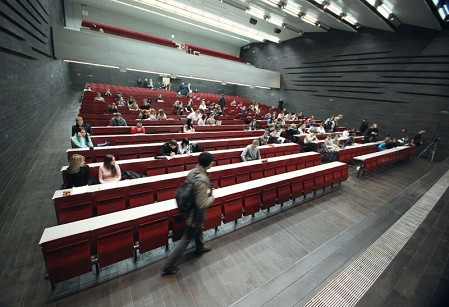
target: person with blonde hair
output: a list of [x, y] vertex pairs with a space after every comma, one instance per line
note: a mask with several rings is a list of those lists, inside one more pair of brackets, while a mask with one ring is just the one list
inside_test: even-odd
[[158, 111], [157, 120], [165, 120], [167, 119], [167, 115], [165, 113], [163, 109], [159, 109]]
[[92, 184], [92, 178], [90, 175], [90, 171], [89, 166], [85, 164], [85, 157], [81, 155], [77, 154], [73, 154], [69, 161], [69, 165], [65, 173], [66, 181], [64, 188], [78, 187]]

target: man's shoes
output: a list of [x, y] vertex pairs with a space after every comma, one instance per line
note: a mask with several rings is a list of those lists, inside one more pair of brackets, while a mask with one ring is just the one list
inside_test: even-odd
[[174, 267], [163, 269], [162, 267], [161, 270], [161, 274], [164, 275], [172, 275], [176, 274], [179, 270], [176, 266], [172, 266]]
[[211, 245], [204, 245], [204, 248], [201, 250], [197, 250], [196, 253], [199, 257], [200, 256], [204, 253], [211, 251], [212, 247]]

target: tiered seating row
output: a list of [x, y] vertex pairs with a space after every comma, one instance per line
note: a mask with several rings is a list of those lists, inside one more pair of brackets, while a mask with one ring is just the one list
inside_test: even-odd
[[[201, 126], [195, 126], [195, 132], [207, 132], [238, 131], [242, 131], [248, 126], [244, 124], [238, 124], [236, 125], [227, 125], [207, 126], [209, 125]], [[95, 135], [123, 134], [130, 134], [130, 127], [120, 126], [111, 126], [107, 127], [101, 126], [95, 126], [91, 128], [93, 128]], [[169, 133], [178, 133], [183, 130], [183, 125], [176, 125], [154, 126], [146, 126], [144, 125], [146, 132], [150, 134]]]
[[388, 166], [390, 166], [400, 161], [407, 159], [415, 154], [416, 150], [415, 146], [402, 146], [387, 150], [365, 155], [359, 156], [354, 157], [355, 160], [362, 161], [362, 165], [359, 170], [357, 176], [358, 178], [362, 172], [362, 176], [366, 173], [370, 173]]
[[[175, 192], [185, 179], [189, 171], [178, 170], [178, 172], [131, 180], [121, 181], [115, 184], [104, 184], [89, 186], [89, 190], [85, 193], [65, 196], [62, 190], [56, 191], [53, 199], [58, 223], [62, 224], [96, 216], [136, 207], [173, 198]], [[215, 188], [221, 188], [239, 183], [306, 168], [321, 164], [320, 155], [316, 153], [303, 153], [270, 158], [269, 162], [253, 161], [236, 163], [213, 167], [209, 171], [210, 179]]]
[[338, 153], [338, 161], [346, 163], [352, 163], [354, 159], [354, 157], [358, 156], [377, 152], [377, 148], [380, 142], [376, 142], [374, 143], [368, 143], [355, 145], [344, 148], [339, 150]]
[[[137, 119], [138, 114], [137, 112], [134, 114], [126, 116], [122, 116], [126, 121], [128, 126], [134, 126], [138, 123], [142, 123], [146, 130], [146, 127], [155, 126], [173, 126], [182, 127], [186, 122], [186, 118], [174, 120], [170, 119], [164, 120], [141, 120]], [[107, 118], [95, 119], [90, 118], [85, 121], [92, 126], [108, 126], [113, 115], [108, 115]], [[246, 126], [243, 120], [230, 119], [221, 119], [220, 117], [219, 121], [221, 121], [221, 125], [244, 125]], [[196, 130], [197, 126], [198, 128], [196, 120], [193, 124]], [[85, 116], [80, 115], [84, 120]]]
[[[92, 264], [96, 265], [97, 269], [132, 257], [136, 257], [136, 249], [141, 254], [158, 247], [167, 246], [170, 232], [174, 241], [180, 238], [184, 227], [184, 223], [178, 210], [174, 198], [166, 201], [66, 224], [45, 229], [40, 241], [51, 285], [92, 271]], [[254, 180], [215, 190], [215, 203], [209, 207], [204, 225], [205, 231], [220, 226], [222, 222], [227, 223], [268, 208], [276, 204], [281, 204], [291, 199], [295, 199], [328, 187], [346, 180], [348, 171], [347, 165], [339, 162], [335, 162]]]
[[203, 140], [241, 138], [251, 137], [256, 138], [260, 137], [263, 133], [263, 131], [233, 131], [232, 133], [226, 132], [213, 132], [191, 133], [181, 133], [174, 135], [172, 133], [164, 134], [142, 134], [108, 135], [95, 135], [90, 137], [95, 147], [98, 144], [108, 141], [112, 146], [121, 145], [156, 143], [164, 142], [172, 139], [175, 137], [178, 141], [187, 138], [191, 141], [195, 142], [199, 140]]
[[[129, 145], [113, 146], [97, 147], [93, 149], [85, 148], [76, 148], [67, 150], [68, 162], [73, 154], [80, 154], [84, 156], [87, 163], [99, 162], [103, 162], [104, 157], [108, 154], [114, 155], [117, 160], [135, 159], [142, 158], [155, 157], [159, 155], [161, 147], [165, 143], [154, 143], [150, 144], [143, 144]], [[248, 146], [255, 138], [253, 137], [247, 137], [245, 138], [226, 139], [218, 140], [200, 140], [196, 141], [200, 146], [202, 151], [211, 151], [231, 149], [235, 149]], [[267, 148], [262, 151], [268, 150]]]
[[105, 33], [133, 39], [160, 45], [173, 48], [179, 48], [174, 42], [167, 39], [162, 38], [150, 35], [129, 30], [116, 27], [101, 23], [94, 22], [87, 20], [82, 20], [82, 26], [91, 30], [96, 31], [100, 31], [101, 28]]
[[213, 50], [189, 44], [184, 44], [180, 47], [190, 54], [197, 55], [198, 55], [202, 54], [215, 57], [233, 61], [243, 63], [247, 64], [246, 63], [246, 61], [232, 54], [230, 54]]

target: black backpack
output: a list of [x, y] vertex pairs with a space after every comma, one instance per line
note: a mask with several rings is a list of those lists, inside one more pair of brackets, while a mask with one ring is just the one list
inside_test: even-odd
[[192, 143], [191, 146], [191, 152], [193, 153], [202, 151], [201, 150], [200, 144], [196, 143]]
[[195, 208], [195, 184], [198, 180], [210, 185], [210, 183], [203, 179], [199, 178], [195, 178], [194, 171], [188, 175], [186, 179], [183, 183], [178, 189], [175, 194], [176, 204], [177, 202], [178, 210], [182, 213], [187, 213]]
[[325, 121], [324, 128], [326, 132], [331, 132], [332, 130], [332, 126], [333, 122], [330, 120], [329, 119], [326, 123]]

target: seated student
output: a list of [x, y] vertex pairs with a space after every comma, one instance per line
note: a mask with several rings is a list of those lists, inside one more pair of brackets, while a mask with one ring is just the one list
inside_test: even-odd
[[85, 164], [85, 157], [81, 155], [77, 154], [73, 154], [69, 161], [69, 165], [65, 173], [66, 181], [64, 188], [78, 187], [92, 184], [92, 178], [90, 175], [90, 171], [89, 166]]
[[258, 141], [259, 139], [259, 144], [262, 145], [267, 145], [270, 139], [270, 132], [268, 131], [264, 131], [264, 134], [260, 137], [259, 137]]
[[122, 98], [123, 96], [121, 92], [120, 92], [119, 91], [115, 97], [115, 100], [119, 100], [121, 96]]
[[159, 93], [156, 99], [156, 102], [162, 102], [163, 104], [164, 101], [162, 97], [162, 94]]
[[110, 126], [127, 126], [126, 120], [121, 117], [121, 113], [115, 113], [115, 115], [110, 121]]
[[198, 108], [199, 110], [203, 111], [207, 111], [207, 107], [206, 103], [204, 99], [203, 98]]
[[402, 146], [409, 145], [409, 137], [407, 136], [404, 137], [397, 140], [397, 142], [398, 146]]
[[105, 100], [102, 96], [101, 98], [101, 93], [99, 92], [97, 92], [97, 96], [94, 98], [94, 102], [105, 102]]
[[205, 125], [205, 122], [207, 117], [206, 113], [205, 115], [204, 113], [198, 121], [197, 125], [201, 126]]
[[252, 141], [252, 144], [248, 145], [244, 150], [241, 155], [241, 158], [243, 162], [255, 160], [261, 160], [260, 151], [258, 147], [259, 145], [259, 140], [256, 139]]
[[211, 113], [206, 121], [206, 124], [211, 125], [215, 125], [216, 122], [215, 117], [215, 111]]
[[114, 94], [111, 93], [109, 88], [106, 88], [106, 90], [104, 94], [104, 96], [111, 96]]
[[374, 124], [370, 126], [370, 128], [366, 131], [365, 136], [365, 142], [377, 142], [377, 140], [379, 132], [378, 126], [375, 122]]
[[315, 119], [314, 121], [314, 117], [312, 114], [310, 117], [305, 120], [304, 124], [305, 124], [307, 128], [311, 128], [309, 127], [313, 126]]
[[190, 153], [190, 147], [188, 138], [184, 138], [178, 146], [178, 154], [186, 154]]
[[268, 144], [277, 144], [281, 142], [281, 140], [279, 140], [278, 131], [277, 133], [274, 129], [274, 131], [269, 132], [269, 137]]
[[327, 147], [331, 153], [336, 153], [340, 148], [336, 145], [334, 144], [332, 140], [332, 136], [331, 135], [327, 135], [325, 140], [324, 141], [323, 145]]
[[88, 84], [87, 83], [84, 89], [84, 91], [92, 91], [91, 86]]
[[284, 137], [292, 142], [298, 141], [297, 140], [297, 139], [294, 135], [299, 133], [297, 129], [297, 125], [295, 124], [291, 124], [288, 129]]
[[158, 111], [157, 120], [165, 120], [167, 119], [167, 115], [165, 113], [163, 109], [159, 109]]
[[346, 140], [344, 145], [345, 147], [350, 146], [352, 146], [355, 142], [355, 136], [351, 134]]
[[84, 127], [79, 127], [77, 128], [77, 132], [71, 139], [73, 149], [74, 148], [92, 148], [94, 147], [92, 142], [86, 131]]
[[326, 133], [325, 129], [323, 125], [323, 123], [320, 123], [319, 127], [316, 128], [317, 133], [320, 134], [324, 134]]
[[348, 138], [350, 134], [349, 130], [347, 129], [345, 129], [342, 133], [341, 137], [346, 138]]
[[147, 117], [148, 120], [157, 120], [156, 110], [155, 109], [151, 109], [150, 108], [149, 113]]
[[127, 104], [123, 97], [120, 97], [117, 101], [117, 106], [127, 106]]
[[258, 130], [257, 124], [257, 120], [255, 119], [253, 119], [249, 125], [248, 128], [248, 130], [252, 131], [257, 130]]
[[314, 141], [318, 141], [317, 137], [315, 132], [312, 132], [307, 134], [303, 141], [304, 145], [307, 147], [307, 151], [315, 151], [316, 147], [315, 144], [311, 143]]
[[396, 138], [392, 138], [390, 142], [386, 144], [386, 149], [391, 149], [398, 146], [397, 140]]
[[131, 129], [131, 134], [145, 134], [145, 129], [142, 124], [143, 123], [137, 123], [135, 127], [134, 125]]
[[139, 108], [136, 101], [134, 100], [129, 106], [129, 110], [138, 111], [139, 109]]
[[386, 136], [384, 140], [384, 142], [382, 142], [382, 143], [378, 145], [378, 149], [379, 151], [383, 151], [387, 149], [386, 146], [386, 144], [390, 142], [390, 137], [388, 136]]
[[110, 104], [106, 110], [106, 113], [109, 114], [114, 114], [119, 112], [119, 110], [115, 102], [114, 102]]
[[93, 131], [90, 125], [83, 122], [83, 118], [78, 116], [75, 119], [76, 124], [72, 126], [72, 135], [70, 136], [74, 136], [77, 132], [78, 127], [83, 127], [86, 131], [88, 136], [89, 136], [93, 135]]
[[184, 133], [191, 132], [195, 132], [195, 130], [192, 123], [192, 119], [188, 118], [186, 123], [183, 127], [183, 131]]
[[139, 114], [137, 118], [137, 119], [144, 120], [148, 119], [150, 115], [150, 110], [141, 110], [139, 113]]
[[338, 147], [339, 143], [339, 138], [337, 134], [332, 134], [331, 137], [333, 144]]
[[176, 140], [172, 139], [172, 140], [163, 144], [160, 151], [159, 156], [172, 156], [176, 155], [177, 151], [177, 145], [178, 145]]
[[151, 104], [148, 101], [148, 99], [143, 99], [143, 102], [140, 107], [141, 110], [148, 110], [151, 108]]
[[108, 183], [117, 182], [121, 180], [121, 171], [119, 165], [116, 165], [116, 161], [114, 156], [109, 154], [104, 157], [104, 163], [99, 169], [99, 180], [101, 184]]
[[234, 99], [230, 104], [230, 106], [236, 106], [237, 104], [237, 103]]
[[134, 100], [133, 96], [130, 96], [128, 100], [128, 106], [129, 106], [134, 102], [136, 102], [137, 103], [135, 99]]
[[176, 98], [182, 98], [183, 96], [181, 92], [178, 92], [176, 96]]

